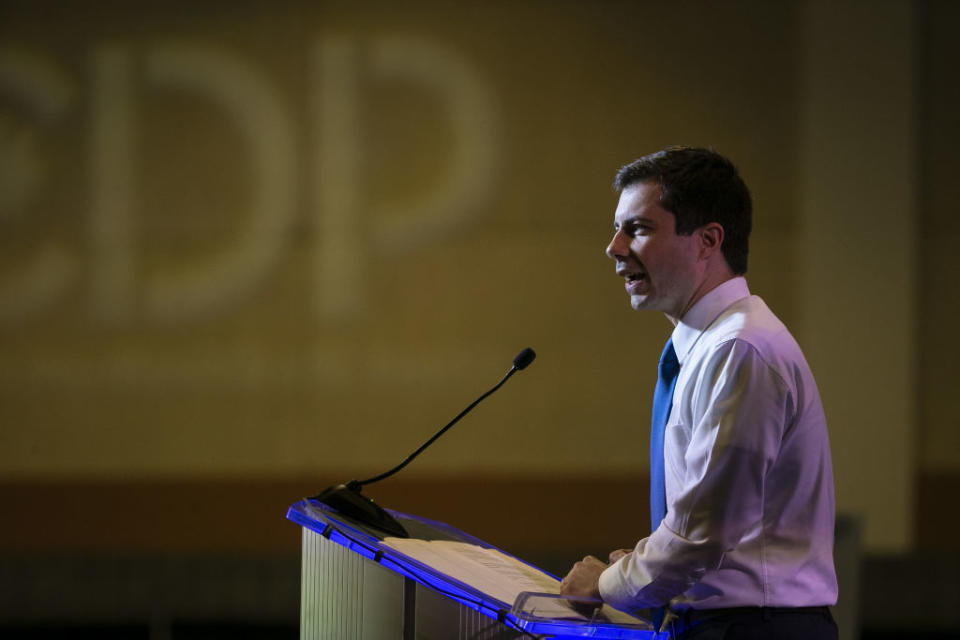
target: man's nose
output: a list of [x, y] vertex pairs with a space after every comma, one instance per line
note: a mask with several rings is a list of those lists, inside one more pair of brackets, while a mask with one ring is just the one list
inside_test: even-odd
[[626, 244], [624, 235], [621, 230], [617, 230], [614, 235], [605, 252], [608, 257], [614, 260], [627, 255]]

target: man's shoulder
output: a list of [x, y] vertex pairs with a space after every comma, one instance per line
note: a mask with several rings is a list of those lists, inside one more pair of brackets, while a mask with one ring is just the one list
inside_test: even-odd
[[776, 356], [799, 355], [801, 350], [785, 325], [769, 308], [760, 296], [750, 295], [731, 304], [703, 333], [700, 346], [710, 350], [727, 346], [734, 341], [749, 344], [762, 356], [772, 358]]

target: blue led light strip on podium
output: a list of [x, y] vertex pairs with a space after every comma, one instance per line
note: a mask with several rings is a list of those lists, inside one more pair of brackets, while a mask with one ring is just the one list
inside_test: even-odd
[[[521, 594], [516, 605], [526, 603], [534, 608], [516, 608], [514, 604], [501, 601], [472, 586], [442, 573], [385, 545], [379, 533], [362, 525], [351, 521], [317, 501], [304, 500], [291, 506], [287, 514], [287, 518], [308, 530], [393, 573], [413, 581], [449, 599], [502, 624], [507, 629], [530, 635], [548, 635], [555, 638], [569, 638], [652, 639], [658, 637], [649, 624], [635, 617], [636, 624], [615, 624], [602, 619], [546, 618], [536, 615], [534, 603], [559, 598], [549, 594]], [[427, 540], [449, 540], [491, 549], [495, 547], [443, 523], [391, 511], [392, 515], [409, 531], [411, 537]], [[310, 637], [301, 630], [301, 638]]]

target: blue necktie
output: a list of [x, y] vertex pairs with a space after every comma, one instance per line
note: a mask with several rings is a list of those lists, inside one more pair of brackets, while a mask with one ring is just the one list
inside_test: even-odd
[[667, 513], [665, 487], [664, 432], [670, 413], [678, 373], [680, 367], [671, 338], [667, 341], [659, 362], [657, 382], [654, 395], [651, 426], [650, 447], [650, 467], [651, 471], [650, 488], [650, 500], [651, 530], [656, 530]]

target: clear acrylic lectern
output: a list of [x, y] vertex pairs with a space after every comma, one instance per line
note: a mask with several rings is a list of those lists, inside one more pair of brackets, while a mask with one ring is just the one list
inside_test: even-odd
[[559, 579], [446, 524], [391, 511], [411, 536], [407, 539], [386, 537], [376, 530], [353, 521], [317, 501], [304, 500], [291, 506], [286, 518], [302, 526], [301, 639], [413, 640], [420, 639], [504, 640], [523, 637], [641, 639], [655, 638], [650, 622], [612, 609], [559, 597]]

